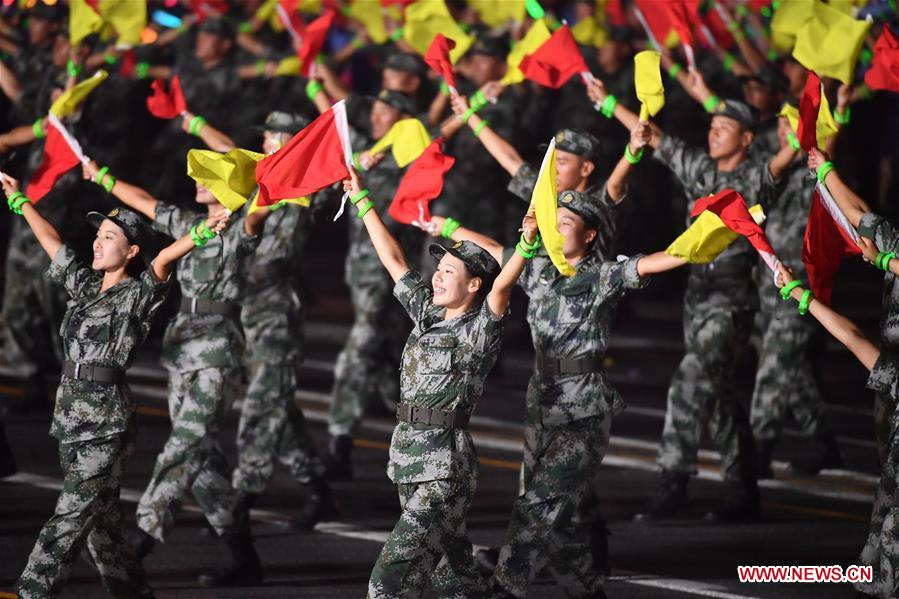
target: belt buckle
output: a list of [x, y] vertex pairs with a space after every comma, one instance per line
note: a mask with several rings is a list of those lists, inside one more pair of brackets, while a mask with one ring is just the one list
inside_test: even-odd
[[416, 413], [418, 409], [417, 406], [411, 405], [409, 407], [409, 423], [413, 423], [412, 424], [416, 423]]
[[191, 313], [197, 313], [197, 310], [198, 298], [194, 297], [195, 298], [191, 298], [190, 305], [190, 309]]
[[81, 368], [82, 364], [76, 362], [75, 365], [73, 376], [73, 378], [78, 379], [80, 379]]

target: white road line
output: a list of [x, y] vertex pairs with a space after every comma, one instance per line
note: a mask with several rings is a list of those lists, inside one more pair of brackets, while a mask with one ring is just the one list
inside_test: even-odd
[[721, 586], [687, 580], [646, 576], [638, 574], [623, 576], [611, 576], [608, 581], [628, 583], [641, 586], [673, 591], [705, 597], [720, 599], [762, 599], [755, 596], [736, 594], [724, 591]]

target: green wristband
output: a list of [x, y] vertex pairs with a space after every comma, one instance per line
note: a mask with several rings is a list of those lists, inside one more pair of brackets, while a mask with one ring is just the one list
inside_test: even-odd
[[317, 96], [323, 89], [322, 83], [316, 80], [310, 80], [307, 84], [305, 88], [306, 94], [310, 101], [314, 102]]
[[368, 196], [370, 192], [368, 189], [362, 189], [356, 194], [350, 198], [351, 202], [355, 205], [360, 201]]
[[135, 73], [138, 79], [142, 80], [147, 78], [149, 72], [150, 66], [149, 62], [144, 61], [136, 64], [135, 67]]
[[738, 4], [735, 8], [735, 12], [737, 16], [741, 17], [745, 17], [749, 14], [749, 10], [747, 6], [743, 4]]
[[794, 280], [789, 283], [783, 286], [779, 291], [782, 300], [788, 300], [793, 289], [801, 285], [801, 281], [797, 280]]
[[252, 24], [247, 21], [242, 21], [238, 26], [238, 31], [242, 33], [251, 33], [253, 28]]
[[118, 62], [118, 58], [116, 55], [107, 53], [105, 54], [104, 55], [104, 59], [105, 63], [110, 65], [114, 65]]
[[726, 28], [732, 34], [740, 30], [740, 25], [736, 20], [732, 20], [727, 23]]
[[602, 115], [609, 119], [613, 118], [615, 108], [618, 102], [616, 97], [612, 94], [608, 94], [604, 100], [600, 107], [600, 111]]
[[195, 224], [195, 226], [191, 228], [190, 233], [192, 239], [196, 247], [203, 247], [209, 240], [205, 238], [198, 232], [198, 228]]
[[816, 176], [820, 183], [825, 183], [826, 176], [835, 168], [831, 161], [827, 161], [820, 165], [817, 171]]
[[863, 47], [859, 55], [859, 61], [863, 65], [868, 66], [872, 61], [873, 57], [873, 53], [871, 49], [867, 47]]
[[478, 90], [473, 96], [474, 100], [476, 100], [479, 105], [479, 110], [487, 105], [489, 102], [482, 90]]
[[372, 209], [374, 205], [373, 201], [369, 200], [363, 207], [358, 209], [358, 215], [357, 215], [359, 219], [363, 219], [366, 214]]
[[449, 217], [445, 219], [443, 226], [441, 230], [441, 236], [448, 239], [451, 239], [452, 235], [455, 231], [461, 227], [461, 222]]
[[626, 144], [624, 154], [625, 159], [629, 164], [634, 165], [638, 164], [641, 160], [643, 156], [645, 148], [641, 147], [636, 154], [632, 154], [629, 147], [629, 144]]
[[707, 113], [713, 113], [720, 104], [720, 99], [716, 95], [712, 94], [701, 104]]
[[108, 194], [111, 194], [117, 180], [113, 175], [109, 174], [102, 179], [101, 185]]
[[404, 31], [402, 27], [398, 27], [391, 33], [389, 37], [391, 41], [396, 42], [403, 37]]
[[678, 63], [673, 63], [669, 68], [667, 72], [669, 77], [672, 79], [676, 79], [678, 74], [681, 72], [683, 67]]
[[442, 80], [440, 83], [439, 87], [439, 91], [442, 93], [449, 95], [451, 92], [449, 86], [446, 82], [447, 81]]
[[364, 172], [367, 170], [361, 164], [359, 160], [360, 152], [353, 152], [353, 165], [356, 170]]
[[798, 138], [794, 132], [790, 131], [787, 135], [787, 139], [788, 143], [792, 149], [797, 150], [801, 150], [801, 145]]
[[530, 260], [535, 256], [536, 252], [534, 251], [529, 251], [524, 248], [520, 242], [515, 245], [516, 252], [520, 255], [526, 260]]
[[18, 215], [22, 215], [23, 213], [22, 206], [27, 203], [31, 203], [31, 200], [21, 192], [15, 192], [11, 198], [12, 198], [8, 203], [11, 211]]
[[43, 139], [46, 137], [46, 133], [43, 129], [44, 118], [39, 118], [35, 120], [32, 126], [32, 131], [34, 135], [35, 139]]
[[483, 129], [489, 125], [488, 121], [482, 119], [480, 123], [479, 123], [473, 128], [473, 132], [476, 137], [480, 137], [479, 136]]
[[538, 232], [533, 243], [529, 243], [526, 239], [523, 232], [522, 232], [518, 243], [526, 250], [529, 252], [534, 252], [542, 246], [542, 240]]
[[83, 65], [76, 65], [72, 60], [68, 60], [66, 66], [67, 75], [70, 77], [76, 77], [80, 75], [83, 70]]
[[896, 254], [893, 252], [880, 252], [877, 257], [875, 261], [875, 266], [879, 269], [885, 272], [889, 270], [889, 263], [892, 259], [896, 258]]
[[198, 136], [202, 127], [206, 125], [207, 121], [204, 117], [197, 115], [192, 118], [189, 125], [189, 132], [191, 135]]
[[354, 49], [358, 50], [364, 47], [365, 43], [362, 39], [358, 37], [354, 37], [352, 41], [350, 42], [350, 46]]
[[255, 62], [255, 71], [258, 76], [264, 75], [265, 71], [266, 61], [261, 59]]
[[845, 125], [850, 122], [851, 112], [850, 108], [847, 107], [844, 113], [840, 114], [835, 108], [833, 112], [833, 117], [836, 123], [841, 125]]
[[202, 221], [196, 225], [196, 231], [199, 236], [207, 241], [215, 238], [217, 234], [206, 225], [205, 221]]
[[94, 179], [95, 183], [102, 185], [103, 178], [105, 177], [109, 170], [109, 166], [104, 166], [99, 169]]
[[730, 72], [733, 68], [736, 61], [736, 57], [730, 53], [725, 53], [722, 60], [722, 65], [725, 71]]
[[464, 112], [461, 118], [463, 122], [467, 124], [471, 116], [477, 112], [477, 111], [474, 107], [470, 107], [465, 113]]
[[806, 289], [803, 293], [799, 302], [798, 309], [799, 314], [804, 316], [808, 311], [811, 301], [814, 296], [811, 290]]

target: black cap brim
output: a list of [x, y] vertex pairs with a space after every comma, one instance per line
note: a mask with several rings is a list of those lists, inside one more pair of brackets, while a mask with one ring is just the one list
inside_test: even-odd
[[452, 247], [448, 248], [436, 243], [431, 243], [428, 249], [430, 255], [439, 262], [447, 253], [455, 257], [464, 263], [472, 275], [482, 278], [487, 283], [491, 283], [496, 278], [484, 272], [478, 265], [470, 263], [466, 258]]
[[87, 212], [86, 218], [87, 222], [96, 229], [98, 230], [104, 220], [109, 220], [118, 226], [123, 232], [127, 240], [132, 244], [142, 246], [144, 242], [139, 239], [135, 239], [134, 233], [129, 233], [128, 227], [123, 222], [118, 219], [95, 211]]

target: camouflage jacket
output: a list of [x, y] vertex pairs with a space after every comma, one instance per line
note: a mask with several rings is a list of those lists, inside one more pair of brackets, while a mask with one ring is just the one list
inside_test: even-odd
[[[242, 217], [235, 216], [225, 231], [202, 247], [196, 248], [179, 261], [177, 276], [183, 297], [195, 298], [218, 302], [237, 302], [241, 299], [246, 279], [246, 256], [254, 251], [262, 236], [249, 237], [245, 234]], [[167, 367], [183, 371], [189, 371], [212, 367], [236, 366], [240, 364], [244, 343], [243, 335], [237, 317], [217, 314], [190, 314], [179, 312], [167, 327], [163, 343], [163, 362]], [[176, 239], [188, 234], [191, 228], [205, 218], [201, 215], [159, 201], [153, 225], [154, 229]]]
[[[597, 232], [597, 236], [594, 246], [598, 255], [601, 260], [608, 260], [612, 258], [611, 253], [617, 230], [617, 219], [619, 212], [619, 205], [625, 198], [616, 203], [612, 201], [608, 194], [605, 183], [601, 186], [593, 185], [586, 189], [585, 193], [606, 209], [603, 213], [603, 220], [601, 228]], [[538, 170], [528, 164], [523, 164], [511, 179], [508, 186], [509, 191], [529, 203], [538, 177]]]
[[763, 161], [768, 162], [778, 152], [780, 145], [778, 134], [778, 117], [775, 116], [757, 125], [755, 129], [753, 141], [749, 149], [749, 159], [754, 160]]
[[[148, 269], [138, 278], [129, 278], [100, 293], [103, 274], [82, 264], [70, 248], [64, 245], [58, 250], [45, 277], [64, 286], [70, 298], [60, 330], [66, 359], [81, 364], [126, 370], [132, 362], [135, 351], [147, 337], [153, 315], [163, 302], [168, 288], [167, 282], [158, 281]], [[125, 431], [134, 412], [135, 405], [126, 385], [116, 385], [62, 377], [58, 391], [51, 432], [62, 444], [98, 438]]]
[[[772, 177], [766, 162], [747, 159], [732, 172], [719, 171], [716, 164], [705, 151], [689, 147], [681, 140], [665, 135], [654, 156], [669, 168], [681, 183], [688, 200], [685, 223], [688, 227], [692, 220], [689, 216], [696, 199], [715, 193], [725, 188], [731, 188], [742, 194], [748, 206], [761, 204], [766, 208], [779, 187]], [[691, 264], [685, 300], [695, 311], [706, 312], [713, 310], [750, 310], [755, 308], [757, 294], [751, 274], [752, 268], [756, 261], [756, 252], [744, 238], [739, 238], [710, 264]]]
[[[551, 358], [576, 358], [595, 357], [600, 363], [607, 349], [611, 326], [617, 304], [627, 291], [645, 286], [649, 282], [637, 274], [638, 255], [618, 262], [604, 262], [594, 255], [588, 256], [577, 265], [576, 274], [569, 278], [560, 274], [548, 257], [539, 255], [529, 262], [518, 282], [529, 298], [527, 317], [536, 354]], [[592, 373], [543, 376], [536, 372], [532, 375], [528, 396], [527, 415], [529, 424], [539, 426], [557, 426], [601, 414], [619, 414], [626, 406], [602, 369]]]
[[[411, 405], [448, 410], [459, 409], [471, 415], [482, 393], [484, 381], [495, 362], [500, 348], [504, 316], [494, 316], [485, 300], [481, 307], [449, 320], [442, 320], [446, 310], [433, 304], [433, 292], [416, 271], [408, 271], [395, 285], [393, 293], [415, 324], [403, 352], [400, 377], [401, 401]], [[477, 454], [467, 430], [399, 422], [394, 431], [391, 442], [388, 475], [394, 483], [412, 483], [471, 475], [477, 476]]]

